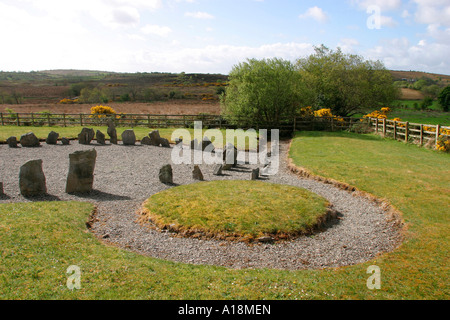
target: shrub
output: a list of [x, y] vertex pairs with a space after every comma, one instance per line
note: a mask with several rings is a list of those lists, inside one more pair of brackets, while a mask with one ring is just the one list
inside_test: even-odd
[[108, 106], [99, 105], [91, 108], [91, 113], [90, 118], [105, 118], [109, 115], [116, 115], [116, 111], [112, 108]]

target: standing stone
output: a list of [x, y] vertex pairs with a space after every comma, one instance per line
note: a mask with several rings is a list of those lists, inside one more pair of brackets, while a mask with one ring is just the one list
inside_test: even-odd
[[69, 165], [69, 171], [67, 179], [66, 189], [66, 193], [87, 193], [91, 191], [93, 186], [94, 176], [94, 171], [97, 154], [96, 149], [85, 151], [78, 151], [73, 153], [69, 155], [70, 164]]
[[150, 131], [149, 136], [151, 140], [151, 145], [155, 146], [159, 146], [160, 144], [160, 140], [161, 138], [158, 130], [155, 130], [151, 132]]
[[131, 130], [125, 130], [122, 134], [122, 139], [123, 145], [135, 145], [136, 141], [136, 137], [134, 131], [130, 129]]
[[213, 147], [212, 143], [209, 138], [205, 136], [202, 141], [202, 151], [205, 151], [214, 152], [214, 145]]
[[110, 143], [113, 144], [118, 144], [117, 135], [117, 133], [114, 122], [110, 119], [109, 119], [107, 123], [108, 125], [107, 134], [109, 135], [110, 139]]
[[3, 187], [3, 182], [0, 182], [0, 196], [4, 194]]
[[205, 180], [204, 179], [204, 177], [198, 165], [196, 165], [194, 166], [193, 175], [193, 179], [201, 181]]
[[33, 160], [29, 161], [20, 168], [19, 179], [19, 185], [21, 194], [26, 197], [43, 195], [47, 193], [46, 182], [45, 176], [42, 167], [43, 160], [39, 159], [40, 160]]
[[68, 138], [64, 137], [61, 139], [62, 144], [65, 145], [70, 145], [70, 140]]
[[214, 175], [219, 176], [223, 174], [222, 172], [223, 168], [223, 165], [222, 164], [219, 164], [215, 165], [213, 173]]
[[78, 136], [78, 138], [79, 144], [88, 145], [89, 145], [94, 138], [95, 137], [95, 133], [93, 129], [89, 128], [83, 128], [81, 132]]
[[228, 170], [232, 168], [237, 166], [237, 160], [238, 150], [233, 144], [229, 143], [225, 147], [223, 155], [223, 159], [225, 163], [223, 168], [224, 170]]
[[6, 141], [9, 147], [12, 148], [18, 148], [18, 142], [16, 137], [14, 136], [10, 137], [9, 137]]
[[253, 169], [252, 172], [251, 176], [251, 180], [258, 180], [260, 172], [260, 170], [258, 167], [257, 169]]
[[191, 145], [190, 145], [192, 150], [198, 150], [199, 144], [197, 139], [195, 139], [191, 141]]
[[147, 146], [151, 145], [151, 141], [150, 137], [146, 136], [141, 140], [141, 145], [149, 145]]
[[160, 145], [165, 148], [170, 148], [170, 144], [168, 140], [165, 138], [160, 138], [159, 141], [159, 145]]
[[182, 146], [183, 140], [184, 139], [179, 138], [175, 138], [175, 145], [178, 146]]
[[36, 137], [34, 133], [30, 132], [21, 136], [20, 143], [23, 147], [39, 147], [40, 145], [39, 139]]
[[97, 130], [96, 135], [96, 139], [98, 144], [102, 145], [106, 145], [105, 134], [104, 134], [99, 130]]
[[50, 145], [56, 145], [57, 143], [58, 137], [59, 139], [59, 134], [53, 131], [51, 131], [48, 136], [46, 140], [46, 143]]
[[164, 166], [160, 169], [159, 176], [160, 181], [165, 184], [173, 184], [173, 173], [172, 168], [170, 164]]

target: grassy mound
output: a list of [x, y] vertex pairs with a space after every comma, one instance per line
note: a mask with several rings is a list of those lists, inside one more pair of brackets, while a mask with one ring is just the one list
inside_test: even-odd
[[327, 201], [323, 198], [313, 193], [301, 188], [255, 181], [215, 181], [192, 184], [173, 188], [154, 195], [148, 199], [144, 205], [141, 221], [145, 223], [149, 221], [159, 229], [172, 231], [184, 236], [200, 238], [210, 238], [245, 241], [250, 242], [265, 237], [271, 237], [275, 240], [289, 239], [302, 234], [308, 234], [325, 222], [332, 212]]

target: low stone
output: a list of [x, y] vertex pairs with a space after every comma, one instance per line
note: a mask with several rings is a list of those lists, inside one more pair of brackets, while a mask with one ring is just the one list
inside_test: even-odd
[[30, 132], [29, 133], [22, 135], [20, 139], [20, 144], [24, 147], [39, 147], [40, 145], [39, 139], [36, 137], [34, 133]]
[[154, 146], [159, 146], [160, 144], [160, 140], [161, 138], [158, 130], [155, 130], [151, 132], [150, 131], [149, 136], [151, 140], [151, 145]]
[[263, 243], [272, 243], [274, 242], [274, 238], [273, 238], [269, 236], [264, 236], [259, 238], [258, 237], [257, 241]]
[[184, 139], [179, 138], [175, 138], [175, 145], [177, 145], [178, 147], [178, 145], [182, 146], [183, 140]]
[[64, 137], [61, 139], [62, 145], [70, 145], [70, 140], [68, 138]]
[[193, 171], [193, 179], [195, 180], [204, 181], [204, 177], [198, 165], [195, 165]]
[[199, 144], [197, 139], [193, 139], [195, 140], [192, 140], [190, 146], [192, 150], [198, 150], [199, 148]]
[[259, 177], [260, 173], [260, 169], [258, 167], [257, 169], [253, 169], [252, 172], [251, 176], [251, 180], [257, 180]]
[[150, 137], [146, 136], [141, 140], [141, 145], [148, 145], [148, 146], [152, 145], [151, 142], [151, 141]]
[[97, 130], [96, 135], [96, 139], [98, 144], [102, 145], [106, 145], [106, 138], [105, 134], [104, 134], [99, 130]]
[[78, 138], [79, 144], [88, 145], [89, 145], [94, 138], [95, 136], [95, 131], [91, 128], [83, 128], [81, 132], [78, 136]]
[[43, 195], [47, 193], [46, 182], [45, 176], [42, 167], [43, 160], [39, 159], [40, 160], [33, 160], [29, 161], [22, 166], [21, 166], [19, 174], [19, 183], [20, 191], [23, 196], [28, 197]]
[[16, 137], [14, 136], [10, 137], [6, 140], [6, 142], [10, 148], [18, 148], [18, 142]]
[[232, 144], [228, 143], [225, 148], [223, 154], [224, 167], [222, 168], [225, 170], [229, 170], [233, 167], [237, 167], [237, 159], [238, 151], [236, 147]]
[[3, 186], [3, 182], [0, 182], [0, 196], [4, 194]]
[[96, 149], [85, 151], [78, 151], [69, 155], [70, 164], [69, 162], [69, 171], [67, 179], [66, 188], [66, 193], [87, 193], [91, 191], [93, 186], [95, 165], [97, 154]]
[[222, 172], [223, 168], [223, 165], [219, 164], [215, 165], [213, 173], [214, 175], [219, 176], [223, 174]]
[[114, 122], [110, 119], [109, 119], [107, 123], [108, 126], [107, 133], [109, 135], [110, 139], [110, 143], [113, 144], [118, 144], [117, 133]]
[[133, 130], [129, 129], [130, 130], [125, 130], [122, 134], [122, 139], [123, 145], [132, 146], [130, 145], [135, 145], [136, 141], [136, 137], [135, 134]]
[[59, 139], [59, 134], [53, 131], [51, 131], [48, 136], [46, 140], [46, 144], [52, 145], [56, 145], [57, 143], [58, 137]]
[[170, 144], [168, 140], [169, 139], [164, 138], [160, 138], [159, 141], [159, 145], [161, 145], [161, 147], [168, 148], [170, 148]]
[[164, 166], [160, 169], [159, 176], [160, 181], [165, 184], [173, 184], [173, 172], [172, 168], [170, 164]]
[[204, 137], [202, 141], [202, 151], [213, 152], [214, 150], [214, 145], [213, 147], [212, 143], [208, 137]]

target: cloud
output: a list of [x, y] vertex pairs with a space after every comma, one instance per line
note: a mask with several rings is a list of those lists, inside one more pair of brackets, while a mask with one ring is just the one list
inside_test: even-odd
[[214, 16], [208, 13], [204, 12], [186, 12], [185, 15], [187, 17], [189, 17], [197, 19], [214, 19]]
[[379, 8], [383, 11], [390, 11], [399, 9], [402, 5], [402, 1], [400, 0], [351, 0], [351, 2], [359, 7], [360, 9], [365, 10], [371, 6], [375, 6]]
[[151, 35], [149, 34], [156, 35], [162, 37], [167, 37], [172, 31], [172, 29], [166, 26], [150, 25], [145, 25], [145, 26], [141, 28], [142, 33], [146, 34], [147, 35]]
[[450, 2], [447, 0], [432, 0], [434, 1], [426, 0], [414, 0], [417, 6], [417, 9], [415, 15], [415, 20], [420, 23], [425, 24], [437, 24], [446, 26], [450, 26]]
[[311, 18], [321, 23], [328, 21], [328, 15], [320, 8], [316, 6], [309, 8], [305, 13], [300, 15], [299, 17], [300, 19], [304, 19]]

